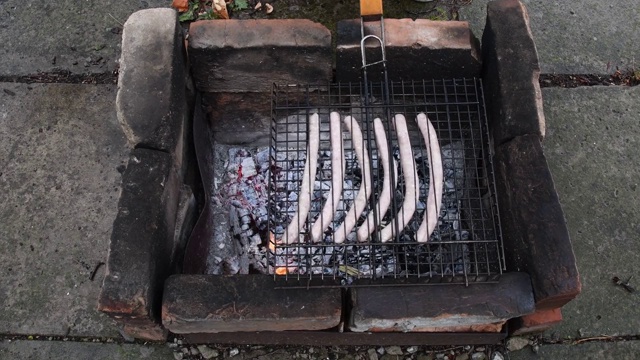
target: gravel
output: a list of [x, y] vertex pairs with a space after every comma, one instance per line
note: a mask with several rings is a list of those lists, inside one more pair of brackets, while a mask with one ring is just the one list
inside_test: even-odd
[[390, 346], [385, 348], [385, 350], [387, 354], [392, 355], [397, 355], [395, 356], [403, 355], [403, 353], [402, 349], [398, 346]]
[[376, 351], [377, 350], [372, 348], [367, 350], [368, 358], [370, 360], [378, 360], [378, 355]]
[[527, 338], [521, 337], [512, 337], [507, 340], [507, 342], [506, 346], [509, 351], [517, 351], [522, 349], [530, 344], [530, 342]]
[[219, 356], [219, 351], [215, 349], [213, 349], [205, 345], [199, 345], [197, 348], [200, 353], [204, 359], [208, 359], [207, 360], [215, 358]]
[[505, 347], [498, 345], [476, 347], [468, 346], [439, 346], [435, 347], [421, 346], [411, 346], [407, 347], [395, 346], [376, 347], [364, 346], [275, 346], [247, 345], [237, 346], [214, 344], [189, 344], [177, 339], [173, 339], [166, 345], [173, 350], [175, 359], [182, 360], [197, 360], [204, 359], [208, 360], [233, 358], [239, 360], [255, 359], [260, 360], [276, 359], [281, 360], [296, 360], [300, 359], [313, 360], [431, 360], [439, 359], [458, 360], [504, 360]]

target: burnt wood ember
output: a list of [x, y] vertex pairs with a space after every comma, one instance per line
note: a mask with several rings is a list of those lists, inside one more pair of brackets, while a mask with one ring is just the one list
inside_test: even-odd
[[267, 193], [269, 173], [269, 163], [268, 148], [247, 149], [222, 145], [214, 145], [214, 151], [216, 155], [215, 166], [224, 170], [216, 173], [212, 200], [215, 208], [214, 215], [215, 219], [213, 225], [216, 229], [211, 240], [207, 262], [207, 274], [234, 274], [267, 273], [265, 248], [262, 240], [267, 228]]

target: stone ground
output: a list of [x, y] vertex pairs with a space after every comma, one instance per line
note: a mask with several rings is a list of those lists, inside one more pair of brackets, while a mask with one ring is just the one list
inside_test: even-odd
[[[166, 6], [170, 1], [65, 0], [46, 3], [33, 0], [0, 1], [0, 150], [0, 359], [56, 359], [79, 358], [112, 359], [171, 359], [184, 349], [190, 353], [183, 358], [196, 358], [195, 350], [176, 344], [127, 344], [111, 321], [94, 310], [104, 270], [111, 224], [115, 215], [121, 174], [129, 150], [117, 124], [114, 105], [116, 86], [81, 84], [84, 74], [110, 74], [117, 66], [121, 25], [132, 11], [147, 7]], [[640, 212], [638, 208], [640, 173], [640, 88], [616, 87], [583, 87], [574, 89], [545, 88], [543, 92], [547, 129], [545, 149], [567, 219], [583, 283], [583, 293], [563, 309], [564, 322], [536, 340], [536, 355], [531, 345], [506, 355], [513, 359], [555, 358], [632, 359], [640, 352], [640, 292], [630, 294], [612, 283], [611, 277], [632, 278], [631, 284], [640, 287], [639, 252]], [[634, 66], [634, 56], [640, 53], [639, 1], [609, 2], [586, 0], [579, 4], [526, 0], [543, 73], [604, 74]], [[309, 348], [305, 347], [272, 348], [239, 347], [234, 359], [369, 358], [368, 349]], [[6, 81], [43, 72], [50, 74], [62, 71], [79, 75], [74, 84], [11, 83]], [[459, 10], [461, 18], [469, 20], [476, 34], [481, 34], [487, 0], [477, 0]], [[435, 358], [423, 349], [401, 349], [404, 356], [377, 353], [380, 359], [410, 358], [423, 359]], [[236, 347], [213, 347], [208, 354], [226, 358], [235, 354]], [[455, 353], [485, 352], [478, 349], [460, 347]], [[322, 1], [309, 1], [310, 6], [320, 6]]]
[[[640, 36], [640, 28], [637, 23], [640, 16], [640, 6], [636, 0], [611, 2], [594, 0], [571, 1], [522, 0], [528, 10], [531, 28], [539, 55], [542, 73], [580, 74], [599, 74], [610, 73], [618, 67], [624, 69], [636, 66], [635, 60], [638, 54], [637, 40]], [[460, 10], [460, 18], [469, 22], [474, 34], [481, 36], [486, 16], [486, 5], [489, 0], [473, 0], [470, 5]]]
[[117, 167], [126, 164], [128, 153], [124, 136], [120, 131], [113, 104], [116, 93], [116, 85], [36, 84], [1, 83], [0, 88], [0, 195], [0, 252], [3, 266], [0, 288], [0, 333], [84, 336], [113, 336], [118, 334], [94, 308], [101, 284], [102, 271], [90, 280], [91, 273], [98, 263], [103, 262], [108, 249], [111, 226], [116, 213], [121, 177]]
[[116, 61], [119, 56], [121, 31], [122, 25], [131, 13], [144, 8], [165, 6], [171, 1], [159, 0], [130, 0], [126, 1], [110, 0], [60, 0], [52, 2], [13, 0], [0, 1], [0, 41], [3, 45], [0, 49], [0, 75], [23, 75], [64, 70], [77, 74], [111, 72], [116, 68]]

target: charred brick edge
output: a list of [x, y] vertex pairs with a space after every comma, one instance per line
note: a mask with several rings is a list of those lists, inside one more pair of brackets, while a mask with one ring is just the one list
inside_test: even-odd
[[186, 274], [171, 276], [165, 283], [162, 316], [164, 327], [175, 333], [201, 333], [303, 330], [322, 330], [335, 327], [341, 322], [342, 302], [341, 288], [309, 289], [276, 289], [273, 277], [265, 275], [200, 275]]
[[198, 93], [196, 97], [193, 120], [193, 135], [194, 157], [197, 163], [195, 166], [199, 169], [199, 175], [202, 186], [201, 191], [203, 195], [201, 201], [202, 205], [202, 209], [193, 228], [184, 250], [182, 273], [197, 274], [205, 274], [207, 266], [206, 258], [200, 255], [209, 253], [210, 239], [212, 238], [214, 229], [213, 220], [213, 208], [210, 200], [211, 198], [210, 189], [213, 189], [213, 169], [209, 166], [201, 166], [198, 164], [212, 164], [214, 160], [212, 151], [213, 145], [212, 141], [213, 136], [204, 111], [202, 101], [202, 94]]
[[190, 79], [182, 29], [178, 21], [176, 12], [171, 9], [146, 9], [132, 14], [124, 25], [116, 107], [119, 122], [132, 147], [141, 147], [163, 151], [180, 153], [184, 134], [183, 127], [190, 117], [193, 103], [193, 86]]
[[[348, 327], [351, 331], [361, 332], [374, 331], [410, 331], [459, 331], [465, 326], [470, 331], [483, 331], [483, 326], [496, 332], [500, 331], [503, 323], [509, 319], [534, 312], [534, 301], [529, 276], [525, 273], [504, 273], [497, 283], [472, 284], [467, 287], [463, 285], [397, 287], [373, 288], [354, 288], [349, 290], [351, 303]], [[460, 319], [460, 324], [452, 325], [448, 322], [455, 322]], [[462, 318], [470, 318], [466, 324]]]
[[529, 18], [525, 7], [519, 0], [499, 0], [489, 2], [487, 6], [487, 19], [482, 39], [483, 68], [482, 73], [491, 134], [496, 145], [501, 144], [515, 137], [529, 134], [536, 135], [542, 140], [545, 134], [545, 123], [539, 79], [540, 70], [537, 51], [529, 25]]
[[[98, 309], [116, 320], [133, 337], [148, 340], [163, 340], [168, 333], [161, 325], [160, 319], [163, 282], [177, 265], [173, 255], [182, 253], [175, 230], [183, 182], [192, 188], [197, 181], [193, 151], [191, 123], [195, 91], [189, 75], [183, 36], [175, 11], [170, 9], [149, 9], [134, 13], [127, 21], [124, 28], [120, 78], [116, 106], [119, 120], [132, 148], [128, 166], [124, 174], [117, 215], [113, 225], [105, 276], [98, 302]], [[187, 218], [182, 237], [190, 232], [191, 224]]]
[[[385, 19], [385, 32], [387, 41], [386, 52], [389, 81], [424, 80], [471, 77], [479, 77], [481, 73], [481, 53], [479, 43], [465, 22], [448, 22], [419, 19]], [[361, 68], [362, 64], [360, 43], [361, 37], [360, 20], [342, 20], [337, 23], [336, 80], [343, 82], [362, 82]], [[380, 59], [380, 47], [375, 41], [368, 41], [366, 48], [366, 53], [369, 63]], [[380, 66], [373, 66], [368, 72], [368, 81], [383, 81]], [[408, 26], [417, 32], [430, 30], [433, 36], [412, 38], [407, 31]], [[369, 34], [380, 33], [374, 26], [367, 26], [365, 31]]]
[[197, 89], [204, 92], [269, 92], [273, 83], [290, 84], [321, 83], [332, 81], [332, 60], [331, 33], [326, 27], [306, 19], [290, 19], [268, 20], [252, 20], [198, 21], [191, 24], [188, 46], [188, 50]]
[[254, 344], [272, 345], [325, 346], [329, 345], [336, 346], [360, 346], [364, 345], [375, 346], [409, 346], [418, 344], [431, 346], [446, 345], [478, 345], [495, 344], [501, 341], [507, 336], [507, 332], [491, 333], [364, 333], [329, 331], [283, 331], [279, 332], [218, 333], [195, 333], [182, 335], [187, 343], [200, 344], [204, 343], [237, 345], [241, 344], [256, 345]]
[[163, 281], [168, 275], [171, 260], [170, 256], [174, 239], [174, 228], [179, 196], [178, 174], [173, 167], [171, 155], [164, 152], [146, 149], [134, 149], [131, 153], [127, 169], [123, 175], [121, 196], [118, 205], [118, 213], [113, 225], [106, 270], [99, 301], [98, 309], [131, 328], [155, 328], [158, 324]]
[[560, 308], [552, 308], [554, 309], [542, 310], [536, 310], [536, 312], [532, 314], [523, 316], [519, 318], [513, 319], [509, 322], [510, 335], [517, 336], [522, 335], [542, 332], [549, 329], [562, 321], [563, 317]]
[[535, 134], [517, 137], [506, 143], [497, 147], [494, 160], [499, 204], [502, 216], [502, 226], [507, 267], [511, 271], [524, 271], [530, 274], [535, 297], [537, 310], [558, 308], [580, 294], [581, 285], [572, 246], [563, 212], [539, 137]]

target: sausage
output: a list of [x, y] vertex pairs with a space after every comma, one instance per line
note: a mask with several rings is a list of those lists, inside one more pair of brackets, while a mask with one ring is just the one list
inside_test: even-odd
[[362, 172], [362, 180], [360, 188], [352, 206], [346, 215], [344, 221], [334, 233], [334, 243], [343, 243], [347, 236], [354, 228], [357, 220], [364, 210], [367, 204], [369, 198], [372, 192], [372, 186], [370, 166], [368, 153], [365, 146], [363, 136], [359, 125], [355, 118], [348, 116], [344, 118], [343, 122], [351, 134], [352, 142], [360, 168]]
[[330, 117], [330, 137], [332, 153], [331, 152], [332, 180], [330, 191], [331, 196], [325, 203], [322, 212], [313, 225], [311, 231], [311, 239], [314, 243], [323, 240], [323, 234], [330, 225], [337, 210], [342, 192], [343, 187], [344, 173], [345, 166], [342, 133], [341, 122], [340, 115], [336, 112], [331, 112]]
[[297, 210], [287, 227], [284, 240], [286, 244], [299, 241], [300, 230], [303, 226], [309, 211], [311, 202], [311, 194], [312, 190], [310, 186], [315, 180], [317, 169], [317, 162], [320, 138], [319, 132], [320, 124], [318, 113], [314, 113], [309, 119], [308, 126], [308, 139], [307, 155], [298, 202]]
[[415, 119], [424, 139], [429, 161], [429, 192], [423, 220], [419, 228], [416, 236], [418, 242], [427, 242], [431, 234], [437, 225], [442, 200], [443, 184], [443, 170], [441, 154], [438, 140], [436, 132], [432, 124], [424, 113], [420, 113]]
[[419, 193], [417, 190], [418, 178], [415, 161], [411, 147], [406, 121], [404, 116], [397, 113], [394, 117], [394, 123], [398, 140], [398, 144], [400, 152], [400, 161], [405, 183], [405, 193], [403, 203], [392, 223], [389, 224], [381, 230], [380, 235], [381, 242], [387, 242], [397, 235], [394, 227], [397, 226], [397, 232], [400, 233], [410, 220], [415, 212], [417, 202], [419, 198]]
[[[374, 129], [379, 159], [382, 164], [383, 170], [383, 184], [377, 207], [379, 211], [379, 218], [382, 218], [387, 211], [391, 201], [391, 195], [397, 183], [397, 166], [394, 158], [391, 164], [389, 161], [389, 151], [384, 127], [380, 118], [374, 118]], [[357, 233], [358, 241], [362, 242], [366, 241], [371, 233], [374, 229], [374, 217], [376, 209], [374, 208], [369, 213], [364, 223], [358, 228]], [[391, 178], [391, 173], [390, 164], [393, 168], [393, 175], [395, 176], [394, 187], [392, 189]]]

